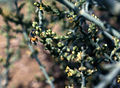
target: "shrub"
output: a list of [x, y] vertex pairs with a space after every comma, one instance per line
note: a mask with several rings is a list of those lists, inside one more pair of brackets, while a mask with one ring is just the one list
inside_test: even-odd
[[[0, 13], [3, 17], [6, 23], [8, 31], [6, 31], [7, 33], [8, 45], [7, 50], [9, 51], [9, 29], [13, 28], [9, 25], [9, 22], [11, 22], [21, 26], [22, 32], [28, 46], [32, 53], [32, 58], [35, 58], [40, 68], [45, 76], [47, 81], [51, 86], [53, 88], [54, 88], [54, 83], [50, 78], [41, 62], [37, 55], [38, 55], [38, 51], [37, 51], [32, 47], [30, 43], [37, 45], [38, 41], [40, 41], [44, 46], [46, 50], [49, 50], [51, 55], [54, 59], [55, 63], [57, 63], [64, 72], [68, 79], [67, 80], [67, 86], [65, 88], [99, 88], [107, 88], [105, 87], [111, 88], [116, 87], [114, 88], [119, 88], [120, 79], [119, 74], [120, 70], [119, 65], [120, 67], [119, 59], [120, 61], [120, 31], [113, 27], [107, 22], [103, 22], [100, 18], [95, 15], [95, 12], [94, 7], [98, 4], [94, 2], [97, 0], [61, 0], [51, 1], [51, 4], [46, 4], [44, 3], [40, 0], [39, 2], [35, 2], [34, 5], [36, 8], [36, 15], [33, 23], [31, 23], [30, 17], [29, 15], [28, 20], [24, 20], [24, 15], [20, 13], [20, 12], [24, 5], [24, 3], [19, 6], [18, 5], [17, 1], [15, 0], [15, 4], [16, 8], [15, 13], [11, 15], [5, 15], [1, 8]], [[57, 22], [64, 33], [60, 35], [54, 32], [51, 26], [49, 25], [55, 25]], [[9, 73], [9, 61], [10, 57], [6, 59], [5, 68], [6, 68], [8, 73]], [[99, 9], [105, 9], [100, 6]], [[8, 77], [8, 75], [6, 72], [6, 77]], [[60, 3], [62, 4], [58, 6], [59, 2]], [[7, 54], [9, 57], [9, 53], [8, 51]], [[30, 28], [31, 30], [26, 30]], [[30, 34], [30, 37], [27, 36]], [[49, 19], [47, 18], [49, 15]], [[5, 79], [8, 80], [8, 78]]]

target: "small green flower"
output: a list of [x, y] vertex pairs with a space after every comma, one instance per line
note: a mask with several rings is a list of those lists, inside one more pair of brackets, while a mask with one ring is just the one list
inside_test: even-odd
[[64, 46], [64, 43], [60, 42], [58, 42], [57, 46], [60, 48]]

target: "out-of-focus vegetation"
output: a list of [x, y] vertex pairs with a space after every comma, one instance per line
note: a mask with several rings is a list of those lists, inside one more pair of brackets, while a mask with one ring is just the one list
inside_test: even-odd
[[[32, 17], [33, 16], [32, 13], [36, 11], [33, 10], [35, 10], [33, 6], [33, 0], [29, 0], [23, 1], [15, 0], [7, 1], [7, 0], [1, 3], [3, 4], [7, 7], [6, 9], [3, 5], [0, 9], [0, 14], [2, 17], [5, 24], [3, 24], [0, 31], [1, 31], [1, 34], [5, 35], [6, 39], [6, 44], [7, 42], [6, 49], [6, 58], [2, 58], [1, 56], [0, 60], [1, 68], [3, 67], [3, 70], [1, 74], [1, 78], [0, 83], [1, 83], [0, 88], [6, 88], [8, 85], [8, 88], [9, 88], [8, 83], [9, 85], [10, 76], [9, 78], [10, 73], [9, 75], [11, 65], [16, 61], [17, 61], [18, 58], [20, 58], [20, 48], [24, 48], [24, 50], [26, 46], [27, 47], [30, 49], [31, 53], [31, 57], [34, 58], [35, 58], [36, 62], [38, 63], [39, 67], [42, 71], [44, 75], [47, 80], [47, 84], [48, 83], [54, 88], [54, 86], [45, 69], [45, 68], [40, 61], [40, 59], [39, 59], [37, 54], [37, 50], [34, 49], [31, 44], [30, 40], [31, 40], [29, 35], [31, 30], [32, 30], [32, 21], [30, 20], [35, 19], [36, 16]], [[16, 38], [16, 35], [19, 33], [21, 33], [23, 37], [23, 39], [20, 44], [18, 49], [19, 50], [15, 52], [12, 50], [10, 49], [13, 49], [9, 47], [11, 46], [10, 43], [11, 39]], [[23, 8], [27, 8], [28, 9], [23, 9]], [[15, 35], [12, 35], [13, 34]]]

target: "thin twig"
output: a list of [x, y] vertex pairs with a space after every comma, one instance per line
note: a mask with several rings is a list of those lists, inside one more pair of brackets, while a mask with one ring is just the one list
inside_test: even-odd
[[83, 74], [83, 72], [81, 72], [82, 81], [81, 84], [81, 88], [85, 88], [85, 78]]
[[10, 28], [8, 22], [6, 22], [7, 27], [6, 28], [7, 35], [6, 36], [7, 40], [6, 43], [7, 41], [6, 50], [6, 57], [7, 55], [6, 59], [5, 68], [4, 78], [5, 84], [4, 82], [3, 88], [6, 88], [8, 84], [9, 80], [9, 71], [10, 61], [9, 63], [10, 59], [10, 55], [9, 51], [10, 45], [10, 39], [9, 32]]
[[97, 25], [104, 31], [112, 33], [112, 35], [117, 37], [120, 38], [120, 33], [116, 30], [110, 26], [106, 24], [108, 26], [105, 26], [105, 23], [100, 20], [95, 18], [87, 13], [85, 10], [85, 4], [83, 4], [82, 9], [78, 9], [75, 5], [70, 2], [66, 0], [56, 0], [58, 1], [70, 9], [71, 9], [76, 13], [79, 15], [83, 16], [84, 17], [88, 20], [96, 24]]
[[[38, 14], [39, 22], [39, 26], [42, 27], [42, 21], [43, 17], [42, 12], [38, 7]], [[39, 2], [41, 5], [42, 1], [42, 0], [40, 0]]]
[[85, 77], [82, 71], [81, 73], [81, 77], [82, 79], [81, 84], [81, 88], [84, 88], [85, 86]]
[[[85, 77], [82, 70], [81, 72], [81, 80], [82, 78], [81, 84], [81, 88], [84, 88], [85, 86]], [[83, 67], [83, 61], [81, 63], [81, 67]], [[84, 58], [84, 54], [82, 57], [82, 60]], [[83, 54], [85, 51], [84, 49]]]
[[109, 84], [110, 84], [115, 77], [119, 74], [120, 70], [120, 63], [116, 63], [114, 66], [113, 64], [114, 68], [109, 74], [104, 77], [103, 78], [100, 83], [96, 86], [93, 88], [104, 88]]
[[53, 83], [50, 79], [49, 76], [46, 71], [44, 67], [41, 63], [37, 55], [37, 54], [34, 53], [35, 51], [28, 41], [29, 41], [29, 38], [23, 26], [21, 24], [22, 28], [24, 37], [28, 44], [28, 47], [30, 50], [34, 55], [33, 56], [38, 64], [40, 69], [41, 69], [43, 73], [45, 76], [45, 77], [50, 85], [52, 87], [50, 88], [55, 88]]

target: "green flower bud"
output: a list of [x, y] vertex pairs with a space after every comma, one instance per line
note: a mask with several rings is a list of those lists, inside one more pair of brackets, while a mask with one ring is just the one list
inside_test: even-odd
[[37, 22], [33, 22], [32, 25], [34, 28], [37, 26]]
[[66, 35], [71, 35], [73, 33], [70, 31], [66, 33], [68, 34]]
[[57, 49], [57, 51], [59, 54], [61, 50], [59, 49]]
[[52, 42], [53, 42], [51, 38], [46, 38], [46, 43], [48, 44], [52, 44]]
[[36, 3], [35, 1], [34, 6], [40, 7], [40, 5], [37, 1]]
[[68, 55], [70, 56], [67, 56], [67, 60], [70, 61], [72, 57], [72, 55]]
[[67, 48], [67, 52], [70, 52], [70, 48]]
[[36, 26], [36, 30], [40, 29], [38, 28], [40, 27]]
[[59, 46], [57, 47], [63, 47], [65, 45], [61, 42], [60, 41], [57, 45]]
[[74, 46], [73, 49], [74, 52], [77, 48], [77, 46]]
[[68, 53], [64, 53], [64, 57], [67, 57], [68, 55]]

